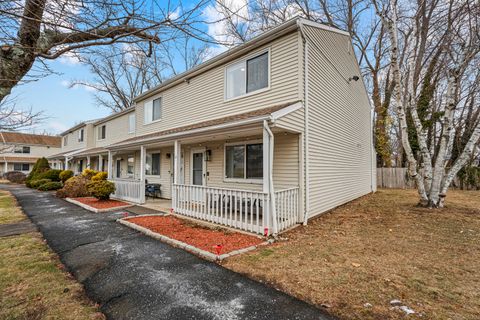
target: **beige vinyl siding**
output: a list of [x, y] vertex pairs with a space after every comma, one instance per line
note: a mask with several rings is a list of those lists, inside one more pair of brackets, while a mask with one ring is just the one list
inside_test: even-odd
[[304, 130], [304, 118], [305, 116], [304, 109], [303, 107], [287, 115], [280, 118], [280, 119], [276, 120], [273, 127], [276, 128], [285, 129], [290, 131], [302, 133]]
[[[95, 146], [95, 136], [93, 130], [93, 125], [90, 123], [70, 133], [66, 134], [68, 137], [68, 142], [66, 147], [64, 144], [64, 136], [62, 136], [62, 145], [61, 152], [66, 152], [74, 150], [84, 149], [87, 148], [91, 148]], [[82, 142], [78, 142], [79, 131], [84, 128], [84, 138]]]
[[[259, 191], [263, 191], [263, 186], [262, 182], [253, 182], [246, 180], [243, 182], [231, 182], [224, 179], [225, 173], [224, 165], [225, 149], [224, 150], [226, 141], [215, 141], [199, 145], [200, 144], [182, 146], [184, 153], [184, 164], [185, 180], [186, 184], [191, 184], [191, 155], [192, 149], [204, 148], [212, 151], [211, 160], [206, 162], [206, 170], [208, 173], [206, 180], [206, 185], [212, 187]], [[276, 133], [275, 137], [273, 174], [275, 190], [298, 186], [299, 182], [299, 172], [298, 135], [286, 133]], [[250, 137], [242, 139], [237, 139], [227, 142], [238, 142], [261, 141], [262, 137]]]
[[16, 144], [16, 146], [29, 146], [30, 148], [30, 153], [15, 153], [14, 154], [13, 149], [15, 145], [12, 144], [3, 151], [0, 158], [4, 156], [9, 157], [45, 157], [61, 152], [61, 148], [54, 147], [50, 146], [37, 145], [21, 144]]
[[[120, 116], [94, 126], [94, 131], [95, 147], [102, 147], [124, 140], [135, 136], [135, 133], [128, 133], [129, 129], [129, 116], [133, 113], [133, 109], [132, 112], [129, 112]], [[98, 140], [98, 128], [106, 124], [106, 137], [102, 140]]]
[[311, 27], [305, 27], [308, 40], [308, 87], [309, 143], [307, 147], [309, 154], [309, 198], [310, 204], [309, 215], [313, 216], [335, 207], [372, 191], [371, 179], [372, 169], [371, 111], [367, 95], [361, 80], [348, 82], [347, 79], [354, 75], [361, 76], [355, 58], [349, 37], [332, 32]]
[[[257, 93], [227, 101], [224, 100], [224, 75], [226, 65], [217, 67], [166, 90], [146, 100], [137, 103], [136, 110], [136, 121], [137, 135], [145, 134], [194, 123], [249, 111], [300, 99], [302, 94], [299, 90], [298, 82], [301, 77], [297, 62], [300, 46], [298, 32], [294, 32], [270, 43], [244, 56], [251, 57], [270, 49], [270, 89]], [[162, 96], [162, 119], [144, 126], [144, 102]], [[234, 63], [243, 59], [238, 59], [230, 62]]]

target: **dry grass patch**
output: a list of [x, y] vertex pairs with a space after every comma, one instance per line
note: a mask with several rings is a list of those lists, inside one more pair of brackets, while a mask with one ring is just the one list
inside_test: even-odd
[[3, 224], [14, 223], [19, 222], [26, 219], [25, 215], [21, 211], [17, 206], [16, 199], [7, 191], [0, 190], [0, 225]]
[[[66, 272], [57, 257], [45, 244], [39, 233], [30, 233], [22, 235], [0, 238], [0, 319], [104, 319], [97, 306], [86, 298], [83, 287], [78, 283]], [[13, 204], [11, 196], [0, 196], [0, 206], [2, 215], [8, 216], [4, 211], [3, 207], [6, 203]], [[21, 214], [19, 207], [14, 207], [17, 211], [11, 214], [13, 218]]]
[[228, 260], [224, 265], [235, 271], [249, 275], [253, 278], [267, 282], [284, 291], [318, 306], [328, 305], [328, 311], [342, 319], [404, 319], [405, 313], [391, 308], [390, 301], [397, 298], [416, 312], [409, 318], [436, 319], [480, 319], [480, 191], [450, 191], [447, 200], [447, 207], [441, 210], [433, 210], [415, 207], [416, 199], [415, 190], [381, 190], [375, 194], [363, 197], [312, 220], [307, 227], [300, 227], [284, 235], [288, 240], [262, 250]]

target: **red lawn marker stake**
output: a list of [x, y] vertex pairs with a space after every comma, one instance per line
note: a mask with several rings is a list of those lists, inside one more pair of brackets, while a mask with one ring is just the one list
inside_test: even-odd
[[170, 214], [173, 214], [174, 213], [174, 209], [172, 208], [170, 208]]
[[128, 217], [128, 212], [123, 212], [123, 217], [126, 218]]
[[218, 245], [214, 246], [216, 250], [217, 255], [220, 255], [221, 251], [223, 247], [221, 244], [216, 244]]
[[267, 237], [269, 233], [269, 229], [270, 228], [266, 227], [264, 229], [264, 236]]

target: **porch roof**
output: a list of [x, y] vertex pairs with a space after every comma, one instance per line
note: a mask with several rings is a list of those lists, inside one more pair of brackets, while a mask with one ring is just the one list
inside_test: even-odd
[[194, 124], [172, 128], [172, 129], [165, 130], [130, 138], [117, 143], [112, 144], [107, 147], [109, 149], [124, 146], [134, 145], [143, 142], [150, 142], [159, 139], [164, 139], [169, 138], [169, 136], [183, 133], [187, 134], [198, 129], [213, 129], [217, 126], [221, 125], [234, 124], [241, 121], [246, 121], [248, 120], [261, 122], [261, 121], [269, 119], [276, 119], [281, 117], [302, 107], [301, 101], [298, 100], [285, 103], [247, 112], [200, 122]]
[[5, 162], [17, 162], [30, 163], [34, 163], [40, 158], [38, 157], [26, 157], [8, 156], [4, 156], [1, 158], [3, 158]]
[[71, 156], [80, 151], [86, 150], [84, 149], [73, 149], [75, 150], [71, 150], [67, 151], [52, 155], [45, 157], [48, 159], [55, 159], [62, 158], [66, 157]]
[[108, 150], [102, 147], [93, 147], [95, 148], [83, 149], [78, 151], [71, 155], [72, 156], [76, 157], [81, 156], [85, 156], [103, 154], [107, 154], [108, 152]]

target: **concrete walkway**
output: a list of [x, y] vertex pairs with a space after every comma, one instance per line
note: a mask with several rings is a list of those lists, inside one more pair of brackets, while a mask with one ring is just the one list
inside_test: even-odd
[[257, 282], [253, 281], [213, 263], [207, 262], [195, 256], [152, 239], [114, 222], [121, 213], [96, 214], [57, 198], [48, 193], [43, 193], [23, 187], [0, 184], [0, 188], [8, 189], [16, 196], [24, 211], [43, 234], [51, 248], [58, 253], [62, 261], [66, 266], [85, 287], [88, 295], [101, 305], [101, 309], [109, 319], [220, 319], [332, 319], [321, 311], [305, 303]]

